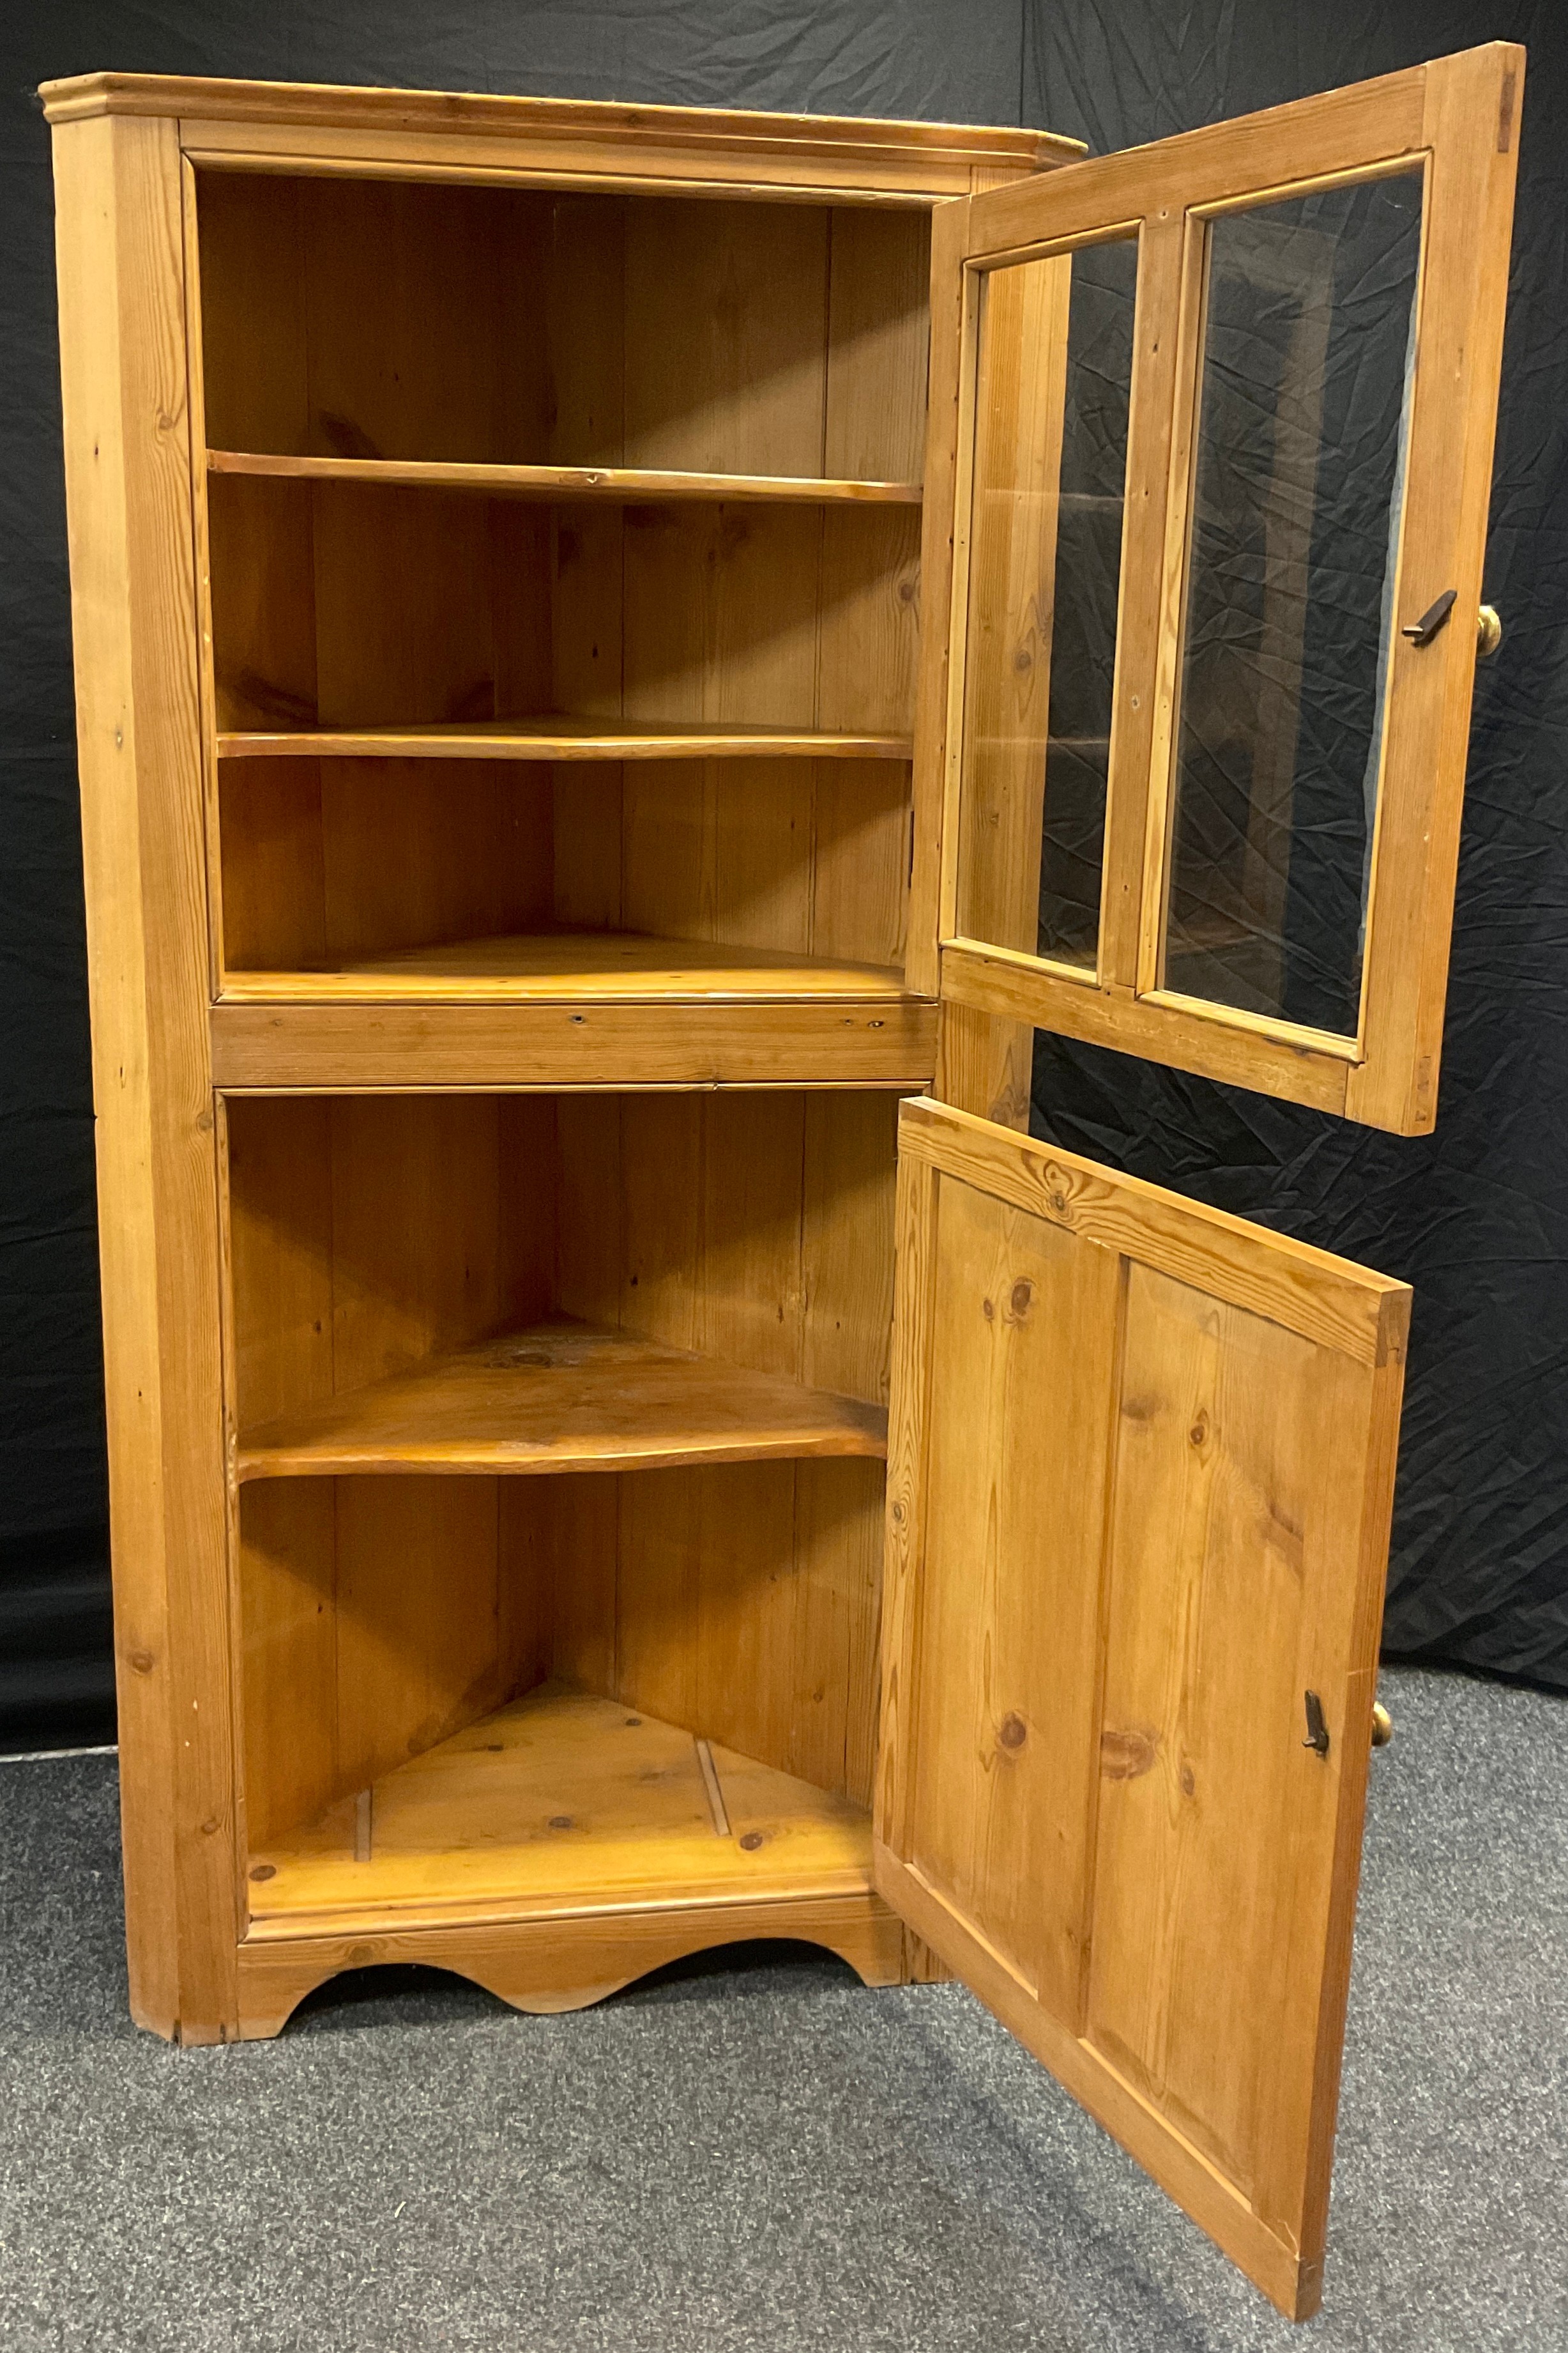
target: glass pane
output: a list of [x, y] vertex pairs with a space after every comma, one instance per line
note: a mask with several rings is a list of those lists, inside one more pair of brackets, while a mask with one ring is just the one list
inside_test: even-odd
[[1347, 1036], [1358, 1030], [1365, 909], [1380, 758], [1419, 256], [1422, 184], [1419, 172], [1262, 206], [1212, 223], [1168, 892], [1164, 986], [1173, 990]]
[[959, 881], [959, 929], [970, 936], [1092, 971], [1097, 963], [1138, 252], [1135, 237], [998, 269], [985, 278], [977, 396]]

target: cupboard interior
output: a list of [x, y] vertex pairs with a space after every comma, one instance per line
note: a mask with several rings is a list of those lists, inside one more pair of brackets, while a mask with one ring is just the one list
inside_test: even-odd
[[929, 220], [923, 209], [602, 195], [207, 171], [197, 174], [223, 977], [233, 994], [420, 994], [450, 983], [575, 994], [596, 984], [742, 988], [762, 965], [768, 992], [887, 993], [904, 958], [928, 316]]
[[866, 1092], [231, 1098], [226, 1107], [245, 1807], [253, 1920], [501, 1905], [511, 1914], [640, 1900], [841, 1892], [868, 1888], [893, 1246], [895, 1098]]
[[222, 762], [218, 777], [224, 993], [228, 996], [404, 996], [456, 985], [467, 993], [560, 995], [729, 988], [762, 993], [898, 997], [903, 993], [910, 872], [910, 772], [906, 762], [791, 759], [544, 763], [289, 757]]
[[631, 468], [918, 484], [922, 471], [928, 325], [929, 212], [911, 206], [605, 194], [205, 169], [196, 173], [206, 439], [213, 449], [307, 457]]

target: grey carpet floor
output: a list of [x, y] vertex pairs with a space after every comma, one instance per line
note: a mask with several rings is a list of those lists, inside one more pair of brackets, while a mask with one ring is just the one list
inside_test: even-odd
[[135, 2031], [125, 2016], [112, 1758], [0, 1765], [0, 2347], [109, 2353], [421, 2353], [436, 2348], [509, 2353], [920, 2353], [1024, 2348], [1063, 2353], [1257, 2353], [1289, 2344], [1392, 2353], [1568, 2348], [1568, 1702], [1426, 1672], [1385, 1672], [1396, 1743], [1375, 1761], [1323, 2313], [1303, 2334], [1281, 2321], [963, 1990], [948, 1987], [865, 1992], [837, 1963], [782, 1947], [675, 1972], [587, 2013], [537, 2021], [436, 1974], [367, 1972], [322, 1990], [274, 2044], [179, 2052]]

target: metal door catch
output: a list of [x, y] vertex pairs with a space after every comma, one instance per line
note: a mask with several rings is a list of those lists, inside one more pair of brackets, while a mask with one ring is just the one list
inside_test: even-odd
[[1307, 1689], [1304, 1694], [1307, 1737], [1301, 1745], [1326, 1758], [1330, 1749], [1330, 1737], [1320, 1696], [1314, 1690]]
[[1416, 646], [1424, 646], [1432, 641], [1447, 621], [1458, 597], [1458, 590], [1451, 588], [1443, 593], [1416, 622], [1404, 627], [1402, 635]]

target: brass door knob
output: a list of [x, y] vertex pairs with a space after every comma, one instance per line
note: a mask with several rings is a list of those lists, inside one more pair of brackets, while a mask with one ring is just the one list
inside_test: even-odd
[[1478, 624], [1478, 659], [1486, 659], [1495, 654], [1501, 643], [1503, 631], [1500, 617], [1496, 609], [1489, 605], [1483, 605], [1479, 608]]
[[1385, 1706], [1380, 1702], [1374, 1702], [1373, 1712], [1372, 1736], [1372, 1746], [1375, 1748], [1386, 1747], [1392, 1741], [1394, 1729], [1391, 1716]]

